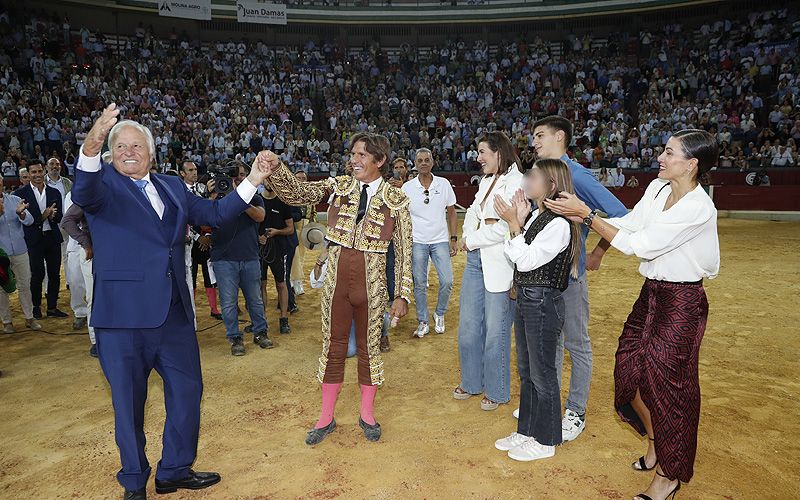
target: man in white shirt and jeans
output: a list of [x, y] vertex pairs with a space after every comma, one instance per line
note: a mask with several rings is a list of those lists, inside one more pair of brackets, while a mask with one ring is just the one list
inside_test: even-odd
[[412, 269], [416, 310], [419, 324], [412, 336], [423, 338], [429, 331], [429, 318], [427, 298], [428, 265], [431, 260], [437, 272], [439, 280], [439, 289], [436, 309], [433, 315], [435, 323], [435, 331], [440, 334], [445, 332], [445, 323], [444, 319], [453, 285], [453, 275], [451, 259], [456, 253], [457, 231], [457, 219], [455, 210], [456, 196], [447, 178], [435, 176], [431, 173], [434, 165], [431, 151], [425, 147], [416, 151], [415, 163], [418, 173], [417, 177], [403, 185], [402, 189], [410, 199], [413, 243], [412, 252]]

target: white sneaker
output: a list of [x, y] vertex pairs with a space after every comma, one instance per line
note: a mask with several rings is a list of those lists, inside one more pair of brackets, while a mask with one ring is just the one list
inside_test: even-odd
[[422, 338], [429, 333], [429, 327], [428, 323], [420, 322], [417, 328], [413, 334], [411, 335], [414, 337]]
[[582, 417], [575, 412], [569, 409], [566, 409], [562, 422], [562, 440], [565, 442], [574, 440], [582, 433], [585, 428], [585, 417]]
[[513, 417], [517, 419], [519, 419], [519, 413], [520, 409], [518, 408], [512, 412]]
[[32, 330], [41, 330], [42, 328], [41, 324], [36, 320], [36, 319], [32, 318], [30, 319], [26, 319], [26, 326]]
[[555, 446], [550, 446], [539, 444], [534, 438], [530, 438], [520, 445], [508, 451], [508, 455], [511, 459], [524, 462], [547, 458], [553, 457], [555, 453]]
[[15, 330], [12, 323], [4, 323], [3, 330], [4, 333], [15, 333]]
[[495, 448], [501, 451], [508, 451], [520, 445], [531, 438], [523, 435], [516, 432], [514, 432], [506, 438], [498, 439], [495, 443]]
[[435, 322], [435, 329], [436, 333], [441, 334], [445, 333], [445, 320], [444, 316], [440, 316], [435, 313], [433, 313], [433, 317]]

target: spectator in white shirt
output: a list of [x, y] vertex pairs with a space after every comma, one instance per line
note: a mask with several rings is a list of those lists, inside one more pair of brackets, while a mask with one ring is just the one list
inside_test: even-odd
[[410, 199], [409, 209], [411, 214], [413, 243], [412, 252], [415, 303], [417, 314], [418, 326], [413, 335], [422, 339], [429, 331], [429, 319], [427, 295], [429, 261], [432, 261], [438, 275], [439, 287], [436, 309], [433, 315], [436, 333], [445, 333], [445, 316], [453, 285], [453, 275], [451, 259], [456, 253], [457, 233], [457, 219], [455, 210], [456, 196], [447, 178], [432, 175], [434, 164], [432, 153], [427, 147], [416, 150], [415, 165], [419, 175], [402, 185], [402, 189]]
[[0, 168], [2, 176], [7, 177], [13, 177], [17, 176], [17, 166], [13, 159], [12, 155], [8, 154], [5, 160]]
[[790, 150], [784, 146], [780, 146], [777, 153], [772, 157], [771, 165], [777, 167], [794, 166], [794, 158], [793, 158]]
[[622, 188], [625, 184], [625, 176], [623, 172], [621, 167], [618, 166], [615, 170], [610, 173], [610, 175], [613, 179], [613, 183], [612, 187], [617, 188]]

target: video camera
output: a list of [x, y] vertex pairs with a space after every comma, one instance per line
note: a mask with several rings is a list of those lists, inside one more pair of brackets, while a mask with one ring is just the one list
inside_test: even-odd
[[214, 192], [217, 193], [217, 198], [221, 198], [230, 193], [235, 189], [233, 178], [238, 177], [239, 173], [239, 163], [233, 160], [221, 165], [209, 165], [207, 171], [209, 178], [214, 180]]

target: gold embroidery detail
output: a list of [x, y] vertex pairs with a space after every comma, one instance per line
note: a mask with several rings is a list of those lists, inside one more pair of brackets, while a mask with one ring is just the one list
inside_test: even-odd
[[336, 278], [338, 270], [338, 262], [341, 251], [341, 247], [331, 247], [328, 254], [327, 269], [321, 295], [321, 314], [323, 345], [322, 346], [322, 353], [319, 359], [319, 364], [317, 377], [320, 383], [323, 382], [327, 364], [330, 345], [331, 327], [331, 308], [336, 282]]

